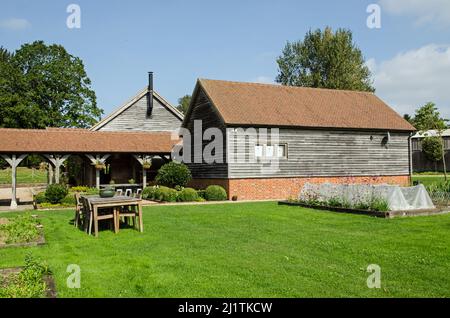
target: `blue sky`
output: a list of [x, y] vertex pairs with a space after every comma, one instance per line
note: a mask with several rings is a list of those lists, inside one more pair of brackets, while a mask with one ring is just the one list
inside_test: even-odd
[[[181, 96], [192, 93], [197, 77], [242, 81], [272, 82], [277, 74], [276, 58], [287, 41], [302, 39], [308, 30], [328, 26], [350, 28], [353, 32], [355, 42], [361, 49], [373, 74], [376, 93], [400, 113], [413, 112], [416, 107], [428, 101], [435, 101], [443, 114], [450, 118], [450, 0], [412, 0], [282, 1], [249, 0], [233, 1], [179, 1], [118, 1], [44, 0], [38, 1], [2, 0], [0, 6], [0, 45], [12, 50], [19, 48], [21, 44], [37, 40], [61, 44], [72, 54], [82, 58], [97, 95], [99, 105], [108, 113], [131, 97], [147, 84], [147, 70], [155, 71], [155, 89], [174, 105]], [[73, 2], [81, 7], [81, 29], [70, 29], [66, 26], [67, 6]], [[366, 8], [371, 3], [379, 4], [381, 9], [381, 29], [369, 29], [366, 24], [367, 15]]]

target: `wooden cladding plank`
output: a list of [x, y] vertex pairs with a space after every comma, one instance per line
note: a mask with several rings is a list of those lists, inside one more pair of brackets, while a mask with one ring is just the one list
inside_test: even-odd
[[110, 131], [173, 131], [179, 128], [181, 124], [181, 120], [159, 102], [158, 100], [154, 99], [152, 115], [151, 117], [147, 117], [147, 95], [145, 95], [131, 106], [109, 122], [99, 129], [101, 130]]
[[[204, 93], [205, 92], [200, 91], [193, 105], [191, 116], [186, 128], [191, 132], [191, 161], [188, 165], [194, 178], [226, 178], [228, 175], [228, 166], [226, 162], [226, 130], [224, 125], [215, 111], [213, 111], [212, 107]], [[203, 151], [205, 147], [210, 141], [202, 141], [202, 153], [195, 153], [194, 142], [194, 126], [195, 120], [201, 120], [202, 126], [202, 134], [206, 129], [214, 127], [221, 130], [224, 138], [223, 143], [224, 146], [223, 151], [218, 151], [216, 155], [222, 157], [222, 163], [214, 163], [208, 164], [203, 161]], [[194, 163], [201, 159], [203, 163]]]
[[[287, 158], [280, 158], [278, 165], [271, 165], [260, 161], [234, 162], [229, 162], [229, 178], [288, 176], [352, 176], [375, 175], [401, 175], [408, 174], [408, 133], [391, 133], [390, 140], [387, 147], [381, 142], [387, 133], [380, 132], [309, 130], [280, 129], [278, 144], [288, 144]], [[249, 138], [239, 139], [231, 129], [229, 138], [234, 138], [234, 144], [240, 139], [239, 146], [234, 149], [239, 153], [245, 152], [247, 158], [254, 158], [253, 154], [255, 142], [254, 134]]]

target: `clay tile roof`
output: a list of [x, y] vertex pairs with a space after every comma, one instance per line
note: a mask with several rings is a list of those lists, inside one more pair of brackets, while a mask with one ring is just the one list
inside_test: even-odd
[[201, 79], [198, 83], [203, 89], [224, 120], [225, 124], [234, 125], [286, 126], [326, 128], [365, 129], [375, 129], [409, 131], [415, 131], [414, 127], [405, 120], [385, 103], [372, 93], [353, 91], [285, 86], [270, 84], [261, 84]]
[[14, 129], [2, 128], [0, 131], [0, 153], [93, 153], [130, 153], [169, 154], [174, 146], [180, 141], [178, 140], [173, 140], [170, 132], [121, 132], [99, 131], [92, 131], [85, 129], [66, 129], [60, 128], [40, 129]]

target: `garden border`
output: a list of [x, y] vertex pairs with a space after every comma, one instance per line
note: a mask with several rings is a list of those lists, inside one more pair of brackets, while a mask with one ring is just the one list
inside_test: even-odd
[[46, 242], [44, 232], [42, 228], [40, 228], [39, 231], [40, 232], [38, 238], [35, 240], [30, 242], [16, 243], [5, 244], [1, 245], [0, 243], [0, 249], [14, 247], [28, 247], [41, 246], [46, 244]]
[[450, 213], [450, 208], [446, 208], [440, 207], [433, 209], [425, 209], [405, 211], [404, 210], [396, 211], [388, 211], [384, 212], [367, 210], [347, 208], [337, 207], [309, 205], [304, 203], [298, 202], [292, 202], [285, 200], [283, 201], [278, 201], [278, 205], [299, 206], [319, 210], [323, 210], [335, 212], [357, 214], [361, 215], [365, 215], [383, 218], [405, 217], [420, 216], [424, 216], [442, 214]]
[[367, 210], [347, 208], [340, 207], [336, 207], [317, 205], [311, 205], [299, 202], [292, 202], [285, 200], [287, 201], [278, 201], [278, 205], [299, 206], [307, 208], [315, 209], [320, 210], [327, 210], [335, 212], [339, 212], [356, 214], [360, 214], [372, 216], [385, 218], [389, 217], [389, 212], [383, 212]]
[[[57, 298], [56, 284], [53, 275], [48, 274], [44, 275], [43, 275], [42, 279], [46, 285], [47, 287], [46, 291], [45, 292], [45, 298]], [[6, 277], [6, 276], [19, 273], [23, 268], [24, 267], [18, 266], [20, 267], [0, 268], [0, 276]]]

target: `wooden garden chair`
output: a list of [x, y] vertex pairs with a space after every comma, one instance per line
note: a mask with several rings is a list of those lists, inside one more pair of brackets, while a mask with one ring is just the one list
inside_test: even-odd
[[79, 192], [75, 192], [74, 196], [76, 204], [76, 208], [74, 222], [74, 226], [77, 227], [78, 227], [80, 221], [84, 221], [82, 220], [83, 214], [83, 210], [82, 212], [83, 207], [80, 196]]
[[83, 218], [83, 224], [85, 232], [87, 232], [91, 236], [93, 217], [93, 212], [90, 205], [89, 201], [85, 198], [81, 197], [82, 210]]
[[93, 223], [98, 223], [99, 221], [106, 220], [111, 220], [110, 225], [110, 229], [113, 229], [116, 234], [118, 230], [117, 223], [117, 219], [116, 210], [112, 208], [100, 208], [97, 212], [97, 217], [95, 218], [92, 207], [88, 199], [84, 198], [85, 204], [88, 210], [89, 220], [89, 235], [91, 234], [92, 226]]
[[[133, 205], [134, 206], [126, 206], [116, 211], [116, 226], [118, 230], [120, 225], [120, 220], [123, 219], [127, 224], [132, 225], [135, 229], [137, 224], [137, 219], [139, 216], [138, 210], [137, 206]], [[134, 196], [136, 198], [141, 199], [142, 197], [142, 193], [138, 193], [136, 192]]]

